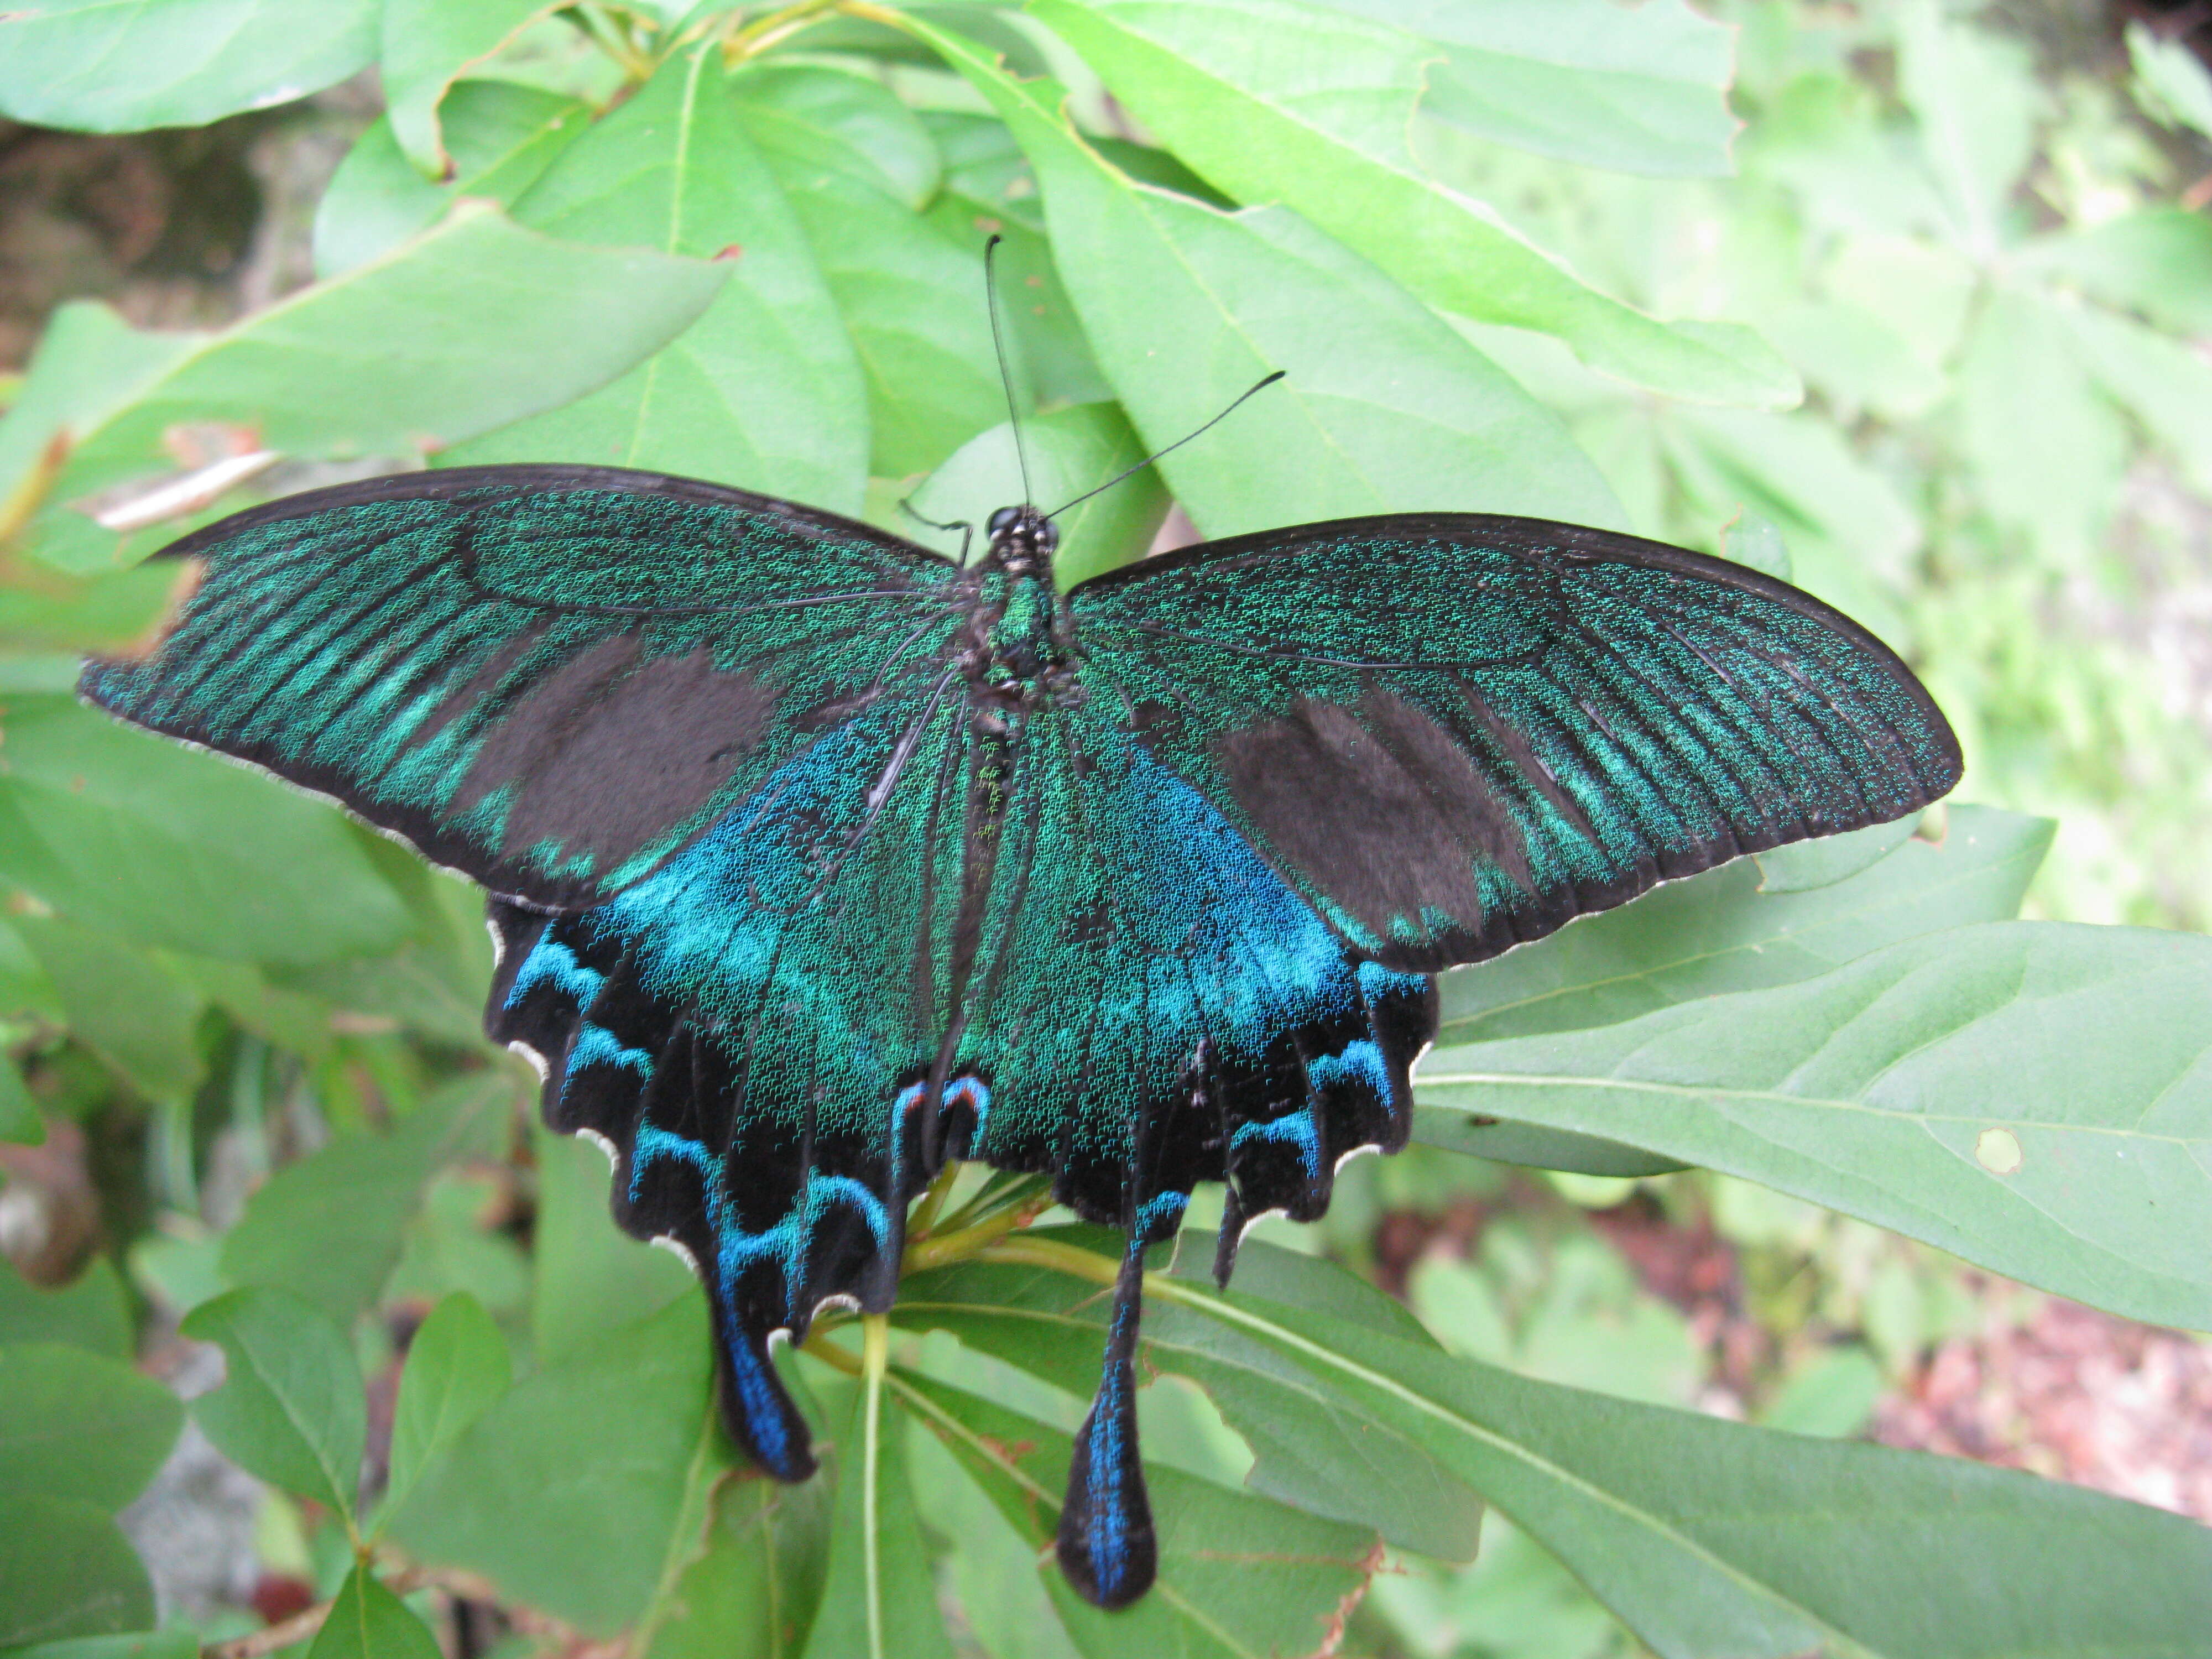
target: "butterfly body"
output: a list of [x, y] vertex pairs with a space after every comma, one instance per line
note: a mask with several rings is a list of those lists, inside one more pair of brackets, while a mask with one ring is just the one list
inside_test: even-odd
[[803, 1336], [826, 1301], [881, 1310], [895, 1296], [908, 1204], [952, 1158], [1051, 1176], [1058, 1200], [1130, 1237], [1098, 1400], [1079, 1439], [1060, 1538], [1070, 1580], [1108, 1606], [1139, 1595], [1152, 1576], [1132, 1375], [1144, 1246], [1172, 1236], [1195, 1182], [1227, 1183], [1216, 1267], [1225, 1279], [1249, 1217], [1318, 1217], [1345, 1157], [1406, 1140], [1414, 1060], [1436, 1029], [1435, 975], [1733, 855], [1911, 811], [1955, 781], [1956, 745], [1927, 696], [1881, 644], [1796, 589], [1674, 548], [1541, 522], [1437, 514], [1308, 526], [1188, 549], [1060, 591], [1050, 521], [1026, 507], [995, 514], [986, 552], [964, 567], [832, 514], [686, 480], [592, 469], [500, 466], [379, 481], [278, 501], [199, 532], [173, 550], [207, 561], [199, 586], [150, 657], [90, 665], [86, 694], [132, 722], [214, 747], [327, 793], [487, 885], [500, 952], [486, 1027], [540, 1064], [546, 1121], [612, 1148], [616, 1218], [631, 1232], [680, 1244], [708, 1288], [730, 1428], [771, 1473], [799, 1480], [812, 1468], [805, 1422], [776, 1379], [769, 1339]]

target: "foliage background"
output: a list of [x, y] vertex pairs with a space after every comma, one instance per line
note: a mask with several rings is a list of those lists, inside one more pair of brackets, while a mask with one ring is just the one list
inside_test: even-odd
[[[1871, 1436], [2038, 1468], [2212, 1519], [2212, 1370], [2203, 1349], [1990, 1275], [2186, 1332], [2212, 1326], [2203, 1150], [2212, 1132], [2212, 80], [2184, 46], [2085, 4], [1816, 3], [1583, 0], [1206, 0], [728, 12], [718, 4], [42, 0], [0, 24], [0, 112], [38, 126], [7, 135], [6, 319], [25, 366], [0, 428], [0, 977], [7, 1012], [0, 1236], [28, 1276], [0, 1285], [0, 1645], [82, 1659], [233, 1641], [340, 1651], [731, 1653], [2195, 1653], [2212, 1621], [2203, 1530], [2065, 1486], [1860, 1444]], [[1714, 872], [1452, 981], [1416, 1149], [1351, 1168], [1323, 1227], [1266, 1229], [1225, 1302], [1178, 1278], [1155, 1297], [1145, 1427], [1170, 1545], [1162, 1593], [1119, 1621], [1085, 1614], [1035, 1561], [1097, 1347], [1085, 1234], [1040, 1227], [918, 1279], [902, 1305], [871, 1603], [854, 1479], [779, 1492], [733, 1470], [705, 1413], [702, 1316], [681, 1269], [613, 1233], [597, 1154], [524, 1128], [526, 1084], [476, 1033], [487, 957], [473, 895], [311, 802], [112, 727], [68, 699], [78, 652], [137, 637], [167, 593], [145, 552], [246, 499], [428, 460], [611, 459], [729, 479], [878, 520], [982, 513], [1017, 495], [979, 293], [988, 228], [1003, 229], [1021, 382], [1044, 475], [1073, 495], [1282, 366], [1291, 384], [1068, 525], [1076, 574], [1172, 537], [1397, 507], [1506, 510], [1619, 525], [1791, 574], [1905, 649], [1961, 729], [1970, 767], [1957, 802], [1919, 824]], [[860, 1437], [846, 1333], [794, 1370], [841, 1449]], [[2050, 1403], [2137, 1397], [2129, 1444], [2053, 1431]], [[972, 1223], [1020, 1197], [968, 1176], [946, 1213]]]

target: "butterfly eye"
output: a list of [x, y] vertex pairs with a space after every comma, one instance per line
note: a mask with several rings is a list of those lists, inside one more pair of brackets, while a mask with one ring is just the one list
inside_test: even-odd
[[1025, 509], [1018, 507], [1005, 507], [994, 513], [988, 522], [988, 533], [995, 538], [1015, 528], [1021, 522]]

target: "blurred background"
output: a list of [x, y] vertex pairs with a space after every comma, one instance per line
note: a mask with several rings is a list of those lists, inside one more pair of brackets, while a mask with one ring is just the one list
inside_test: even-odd
[[[1607, 289], [1661, 315], [1724, 318], [1754, 325], [1804, 376], [1804, 405], [1780, 414], [1676, 405], [1595, 375], [1536, 337], [1470, 327], [1474, 341], [1568, 419], [1644, 532], [1742, 558], [1776, 557], [1896, 644], [1960, 727], [1970, 764], [1960, 798], [2056, 818], [2057, 839], [2027, 889], [2029, 915], [2200, 930], [2212, 925], [2212, 4], [2030, 0], [1951, 8], [1964, 69], [1940, 90], [1917, 82], [1899, 5], [1700, 0], [1737, 31], [1733, 176], [1654, 179], [1498, 148], [1442, 121], [1424, 127], [1425, 157]], [[0, 1325], [29, 1285], [60, 1286], [189, 1394], [213, 1352], [173, 1337], [176, 1318], [221, 1285], [241, 1249], [362, 1250], [383, 1323], [363, 1326], [364, 1365], [385, 1389], [410, 1324], [445, 1290], [465, 1287], [497, 1316], [526, 1320], [545, 1183], [581, 1179], [565, 1145], [508, 1146], [501, 1133], [363, 1157], [355, 1175], [374, 1238], [254, 1196], [287, 1163], [481, 1077], [476, 1012], [488, 960], [471, 894], [364, 836], [358, 852], [410, 908], [404, 947], [339, 962], [240, 963], [75, 933], [17, 894], [0, 938], [15, 1109], [44, 1117], [42, 1146], [0, 1145]], [[1449, 1347], [1546, 1377], [1824, 1435], [1858, 1436], [2037, 1470], [2212, 1521], [2212, 1347], [2011, 1285], [1868, 1225], [1702, 1171], [1630, 1182], [1519, 1170], [1419, 1149], [1347, 1169], [1328, 1220], [1310, 1231], [1268, 1223], [1276, 1243], [1333, 1253], [1403, 1297]], [[8, 403], [55, 307], [96, 296], [141, 328], [216, 326], [313, 280], [318, 205], [383, 105], [366, 76], [300, 102], [195, 129], [102, 137], [0, 123], [0, 406]], [[328, 1593], [344, 1538], [229, 1466], [194, 1432], [125, 1522], [169, 1608], [214, 1638], [252, 1631]], [[1561, 1570], [1493, 1516], [1476, 1566], [1385, 1572], [1356, 1617], [1346, 1652], [1584, 1659], [1637, 1649]], [[70, 639], [35, 578], [10, 565], [0, 592], [0, 696], [51, 693]], [[480, 72], [570, 94], [604, 95], [619, 72], [579, 25], [551, 18]], [[9, 725], [2, 766], [54, 769], [33, 721]], [[561, 1644], [486, 1607], [485, 1642]], [[444, 1171], [386, 1222], [374, 1195]]]

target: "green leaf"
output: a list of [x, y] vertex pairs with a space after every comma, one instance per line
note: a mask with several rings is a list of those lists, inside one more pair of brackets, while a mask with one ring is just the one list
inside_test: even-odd
[[71, 449], [84, 434], [105, 425], [212, 337], [200, 331], [143, 332], [131, 329], [113, 309], [95, 301], [72, 301], [57, 308], [34, 351], [22, 386], [0, 421], [0, 542], [9, 541], [39, 504]]
[[2079, 283], [2087, 293], [2114, 306], [2138, 311], [2156, 324], [2186, 336], [2212, 334], [2212, 218], [2177, 208], [2155, 208], [2068, 229], [2027, 244], [2014, 255], [2015, 268], [2024, 272], [2051, 276]]
[[[1103, 486], [1146, 459], [1146, 449], [1116, 404], [1098, 402], [1060, 409], [1023, 422], [1022, 440], [1033, 498], [1048, 509]], [[1145, 555], [1170, 505], [1156, 470], [1146, 467], [1054, 520], [1061, 538], [1054, 559], [1054, 575], [1063, 588]], [[924, 518], [942, 523], [963, 520], [975, 526], [974, 546], [980, 552], [989, 516], [996, 508], [1024, 500], [1023, 477], [1011, 426], [1002, 423], [971, 440], [939, 467], [912, 496], [912, 508]], [[908, 535], [957, 558], [962, 535], [903, 526]]]
[[[1474, 1554], [1481, 1505], [1466, 1486], [1442, 1468], [1422, 1442], [1345, 1402], [1309, 1370], [1289, 1364], [1220, 1325], [1161, 1302], [1146, 1307], [1138, 1375], [1182, 1375], [1197, 1384], [1255, 1454], [1249, 1483], [1254, 1490], [1310, 1513], [1370, 1528], [1400, 1547], [1462, 1561]], [[915, 1275], [906, 1282], [890, 1317], [902, 1328], [948, 1330], [968, 1346], [1030, 1372], [1081, 1399], [1096, 1393], [1108, 1310], [1088, 1287], [1056, 1272], [999, 1263], [972, 1263]], [[1250, 1240], [1241, 1253], [1239, 1277], [1406, 1340], [1430, 1341], [1405, 1310], [1334, 1264], [1299, 1258]], [[1197, 1277], [1211, 1257], [1200, 1238], [1180, 1249]], [[1059, 1243], [1100, 1237], [1078, 1229], [1046, 1229], [1031, 1236]]]
[[823, 1588], [805, 1650], [808, 1659], [951, 1659], [952, 1649], [938, 1610], [932, 1565], [921, 1530], [921, 1519], [906, 1470], [904, 1417], [865, 1387], [855, 1390], [853, 1411], [838, 1440], [836, 1492], [829, 1538]]
[[1791, 551], [1794, 581], [1892, 638], [1897, 634], [1895, 592], [1908, 577], [1908, 556], [1924, 534], [1920, 520], [1885, 475], [1855, 454], [1832, 424], [1802, 415], [1778, 416], [1747, 410], [1683, 409], [1667, 411], [1660, 427], [1679, 484], [1698, 514], [1717, 527], [1750, 511], [1775, 523]]
[[0, 1346], [0, 1492], [37, 1492], [87, 1501], [114, 1512], [135, 1498], [166, 1459], [182, 1425], [182, 1407], [168, 1389], [122, 1362], [57, 1343]]
[[476, 1299], [461, 1291], [444, 1298], [416, 1331], [400, 1381], [392, 1434], [391, 1471], [385, 1502], [391, 1512], [402, 1507], [418, 1479], [512, 1386], [512, 1365], [506, 1339]]
[[0, 1508], [0, 1649], [145, 1629], [154, 1622], [154, 1596], [146, 1570], [112, 1518], [103, 1508], [79, 1498], [10, 1492]]
[[629, 1237], [614, 1224], [609, 1209], [609, 1159], [597, 1144], [538, 1127], [532, 1133], [539, 1186], [533, 1248], [536, 1277], [531, 1310], [531, 1326], [537, 1358], [544, 1363], [599, 1345], [609, 1332], [678, 1302], [696, 1299], [696, 1282], [678, 1257]]
[[1036, 0], [1036, 13], [1081, 53], [1134, 115], [1184, 161], [1237, 201], [1289, 205], [1434, 305], [1478, 319], [1559, 336], [1590, 367], [1650, 389], [1692, 400], [1785, 406], [1801, 392], [1788, 365], [1748, 328], [1708, 322], [1662, 323], [1597, 291], [1520, 234], [1489, 206], [1457, 194], [1425, 175], [1413, 155], [1408, 133], [1432, 47], [1404, 31], [1293, 0]]
[[[64, 506], [163, 468], [165, 433], [176, 424], [218, 422], [247, 431], [266, 447], [304, 457], [395, 456], [428, 452], [573, 398], [612, 379], [681, 331], [708, 305], [729, 274], [727, 267], [642, 250], [574, 247], [521, 230], [486, 205], [460, 203], [440, 226], [368, 264], [295, 294], [215, 335], [198, 337], [129, 400], [77, 428], [78, 444], [34, 526], [34, 549], [49, 562], [78, 571], [112, 568], [129, 551], [160, 544], [167, 531], [113, 532]], [[7, 447], [14, 415], [0, 428], [0, 447]], [[574, 325], [578, 313], [595, 319], [588, 330]]]
[[1891, 856], [1898, 848], [1914, 836], [1920, 817], [1916, 814], [1847, 832], [1790, 844], [1754, 855], [1761, 877], [1759, 890], [1763, 893], [1797, 892], [1829, 886], [1844, 881]]
[[1072, 1443], [1066, 1434], [965, 1391], [902, 1370], [894, 1375], [901, 1402], [945, 1444], [991, 1499], [1039, 1562], [1055, 1608], [1077, 1650], [1088, 1656], [1164, 1653], [1234, 1659], [1253, 1655], [1325, 1651], [1346, 1607], [1356, 1601], [1382, 1554], [1371, 1531], [1305, 1514], [1260, 1496], [1232, 1492], [1170, 1468], [1152, 1465], [1146, 1476], [1159, 1547], [1158, 1580], [1134, 1606], [1109, 1614], [1080, 1601], [1047, 1560], [1066, 1481]]
[[444, 137], [454, 166], [453, 177], [441, 185], [425, 179], [400, 149], [388, 118], [380, 118], [362, 133], [336, 172], [318, 207], [314, 227], [315, 275], [325, 279], [373, 259], [433, 224], [461, 197], [491, 200], [508, 207], [592, 124], [591, 106], [566, 94], [508, 81], [461, 81], [452, 87], [441, 110]]
[[186, 1098], [205, 1070], [197, 1037], [205, 1000], [153, 954], [57, 918], [25, 914], [13, 918], [13, 927], [32, 948], [55, 988], [70, 1035], [98, 1053], [150, 1101], [173, 1103]]
[[2146, 21], [2130, 21], [2124, 35], [2135, 71], [2140, 100], [2148, 112], [2167, 125], [2186, 126], [2212, 139], [2212, 76], [2184, 39], [2162, 40]]
[[441, 102], [453, 83], [494, 55], [532, 22], [557, 9], [556, 0], [386, 0], [382, 10], [380, 67], [391, 131], [402, 152], [423, 177], [443, 181], [458, 172], [441, 129]]
[[873, 473], [897, 478], [927, 471], [1005, 414], [983, 296], [982, 234], [960, 243], [947, 239], [915, 210], [933, 188], [940, 164], [925, 129], [890, 92], [872, 81], [836, 70], [765, 66], [745, 70], [732, 82], [746, 129], [781, 182], [847, 328], [866, 381], [869, 402]]
[[[994, 1659], [1079, 1659], [1079, 1651], [1056, 1613], [1040, 1561], [1040, 1551], [1024, 1530], [1010, 1521], [937, 1437], [914, 1429], [907, 1436], [908, 1468], [917, 1504], [928, 1521], [931, 1535], [947, 1551], [939, 1561], [939, 1578], [957, 1599], [958, 1611], [976, 1645]], [[1006, 1406], [1012, 1403], [984, 1389], [970, 1390]], [[1145, 1436], [1147, 1457], [1158, 1458], [1156, 1438]], [[1080, 1419], [1072, 1416], [1053, 1425], [1066, 1430]]]
[[2067, 318], [2088, 368], [2107, 394], [2129, 410], [2149, 433], [2153, 442], [2171, 453], [2189, 481], [2198, 489], [2212, 494], [2212, 368], [2189, 343], [2168, 337], [2133, 321], [2083, 307], [2070, 312]]
[[823, 1592], [835, 1483], [826, 1475], [795, 1486], [779, 1483], [755, 1472], [744, 1472], [719, 1488], [704, 1549], [676, 1583], [673, 1599], [678, 1610], [654, 1632], [644, 1659], [789, 1659], [803, 1651]]
[[219, 1261], [230, 1283], [286, 1291], [310, 1304], [344, 1328], [373, 1304], [400, 1255], [402, 1233], [433, 1173], [468, 1152], [493, 1152], [501, 1142], [515, 1098], [514, 1078], [505, 1067], [495, 1067], [448, 1082], [388, 1133], [369, 1131], [342, 1138], [281, 1170], [247, 1200], [244, 1213], [226, 1237]]
[[1899, 940], [1970, 923], [2011, 919], [2051, 842], [2053, 822], [1986, 807], [1949, 807], [1946, 833], [1939, 843], [1908, 838], [1880, 861], [1840, 882], [1802, 890], [1774, 890], [1765, 883], [1765, 854], [1662, 886], [1630, 904], [1591, 916], [1495, 961], [1443, 975], [1441, 1043], [1446, 1046], [1607, 1024], [1706, 996], [1800, 981]]
[[1533, 1381], [1301, 1310], [1181, 1288], [1176, 1299], [1326, 1378], [1333, 1395], [1423, 1443], [1558, 1557], [1662, 1659], [1701, 1659], [1717, 1652], [1776, 1659], [1816, 1650], [1904, 1656], [2185, 1654], [2212, 1615], [2212, 1531], [2175, 1516], [2015, 1472], [1856, 1443], [1814, 1440]]
[[364, 1565], [357, 1564], [349, 1571], [311, 1646], [307, 1650], [307, 1659], [440, 1659], [441, 1648], [429, 1629]]
[[703, 1299], [694, 1294], [580, 1353], [545, 1364], [495, 1403], [418, 1481], [406, 1506], [391, 1517], [389, 1534], [416, 1559], [480, 1574], [497, 1586], [501, 1598], [534, 1607], [597, 1637], [611, 1637], [630, 1625], [647, 1607], [678, 1544], [696, 1543], [704, 1488], [726, 1464], [711, 1400], [711, 1346]]
[[1416, 1075], [1427, 1105], [1601, 1135], [1736, 1176], [1906, 1233], [2027, 1282], [2139, 1319], [2191, 1328], [2212, 1327], [2212, 1209], [2206, 1198], [2206, 1146], [2212, 1142], [2212, 942], [2197, 934], [2016, 921], [1961, 927], [1892, 945], [1799, 984], [1707, 998], [1592, 1030], [1434, 1048]]
[[1231, 214], [1124, 176], [1060, 119], [1050, 92], [1008, 80], [953, 37], [931, 33], [941, 51], [1005, 114], [1042, 179], [1056, 262], [1103, 369], [1137, 428], [1154, 448], [1183, 439], [1273, 368], [1288, 372], [1214, 433], [1160, 464], [1178, 500], [1207, 536], [1339, 516], [1421, 508], [1537, 513], [1613, 524], [1622, 518], [1599, 475], [1552, 415], [1394, 283], [1288, 211], [1271, 207]]
[[131, 1315], [123, 1285], [108, 1258], [96, 1255], [76, 1279], [64, 1287], [51, 1289], [29, 1283], [9, 1264], [0, 1264], [0, 1344], [60, 1342], [117, 1360], [130, 1361], [134, 1349]]
[[2025, 44], [1946, 17], [1936, 0], [1908, 0], [1899, 11], [1898, 87], [1919, 123], [1922, 153], [1938, 185], [1959, 240], [1977, 260], [1989, 260], [2004, 241], [1999, 224], [2006, 198], [2032, 156], [2039, 91]]
[[576, 241], [642, 246], [710, 259], [728, 251], [732, 278], [701, 318], [664, 349], [597, 393], [456, 450], [441, 459], [568, 461], [641, 467], [728, 483], [843, 512], [859, 512], [868, 462], [867, 405], [859, 367], [820, 272], [775, 179], [746, 136], [711, 43], [665, 64], [653, 80], [564, 153], [518, 204], [518, 219], [548, 234]]
[[1734, 69], [1733, 29], [1700, 15], [1683, 0], [1652, 0], [1626, 8], [1612, 0], [1517, 0], [1474, 8], [1436, 0], [1325, 0], [1331, 8], [1391, 24], [1443, 48], [1443, 58], [1431, 67], [1421, 111], [1490, 140], [1557, 159], [1640, 173], [1669, 176], [1718, 176], [1730, 173], [1729, 143], [1741, 124], [1730, 113], [1726, 95]]
[[106, 132], [203, 125], [234, 112], [289, 102], [346, 79], [374, 58], [378, 8], [374, 0], [24, 0], [0, 16], [0, 113], [37, 125]]
[[192, 1416], [217, 1448], [251, 1474], [351, 1516], [367, 1428], [362, 1381], [353, 1352], [337, 1327], [307, 1304], [285, 1292], [250, 1288], [233, 1291], [193, 1310], [181, 1325], [185, 1335], [221, 1344], [227, 1363], [222, 1386], [193, 1401]]
[[312, 962], [392, 950], [412, 931], [411, 918], [338, 811], [241, 769], [134, 732], [100, 713], [61, 698], [11, 698], [3, 715], [8, 769], [0, 779], [0, 872], [73, 920], [146, 944], [238, 961]]
[[1601, 1137], [1583, 1135], [1488, 1115], [1417, 1106], [1412, 1139], [1424, 1145], [1516, 1165], [1613, 1179], [1635, 1179], [1675, 1172], [1689, 1167], [1680, 1161]]
[[2071, 563], [2098, 544], [2117, 495], [2126, 459], [2126, 435], [2115, 413], [2100, 397], [2065, 318], [2047, 300], [2014, 289], [1995, 291], [1969, 336], [1959, 373], [1960, 437], [1991, 517], [2022, 533], [2056, 560]]
[[31, 1647], [10, 1650], [8, 1659], [196, 1659], [200, 1648], [195, 1632], [186, 1626], [163, 1631], [134, 1632], [124, 1635], [78, 1638], [39, 1644]]

